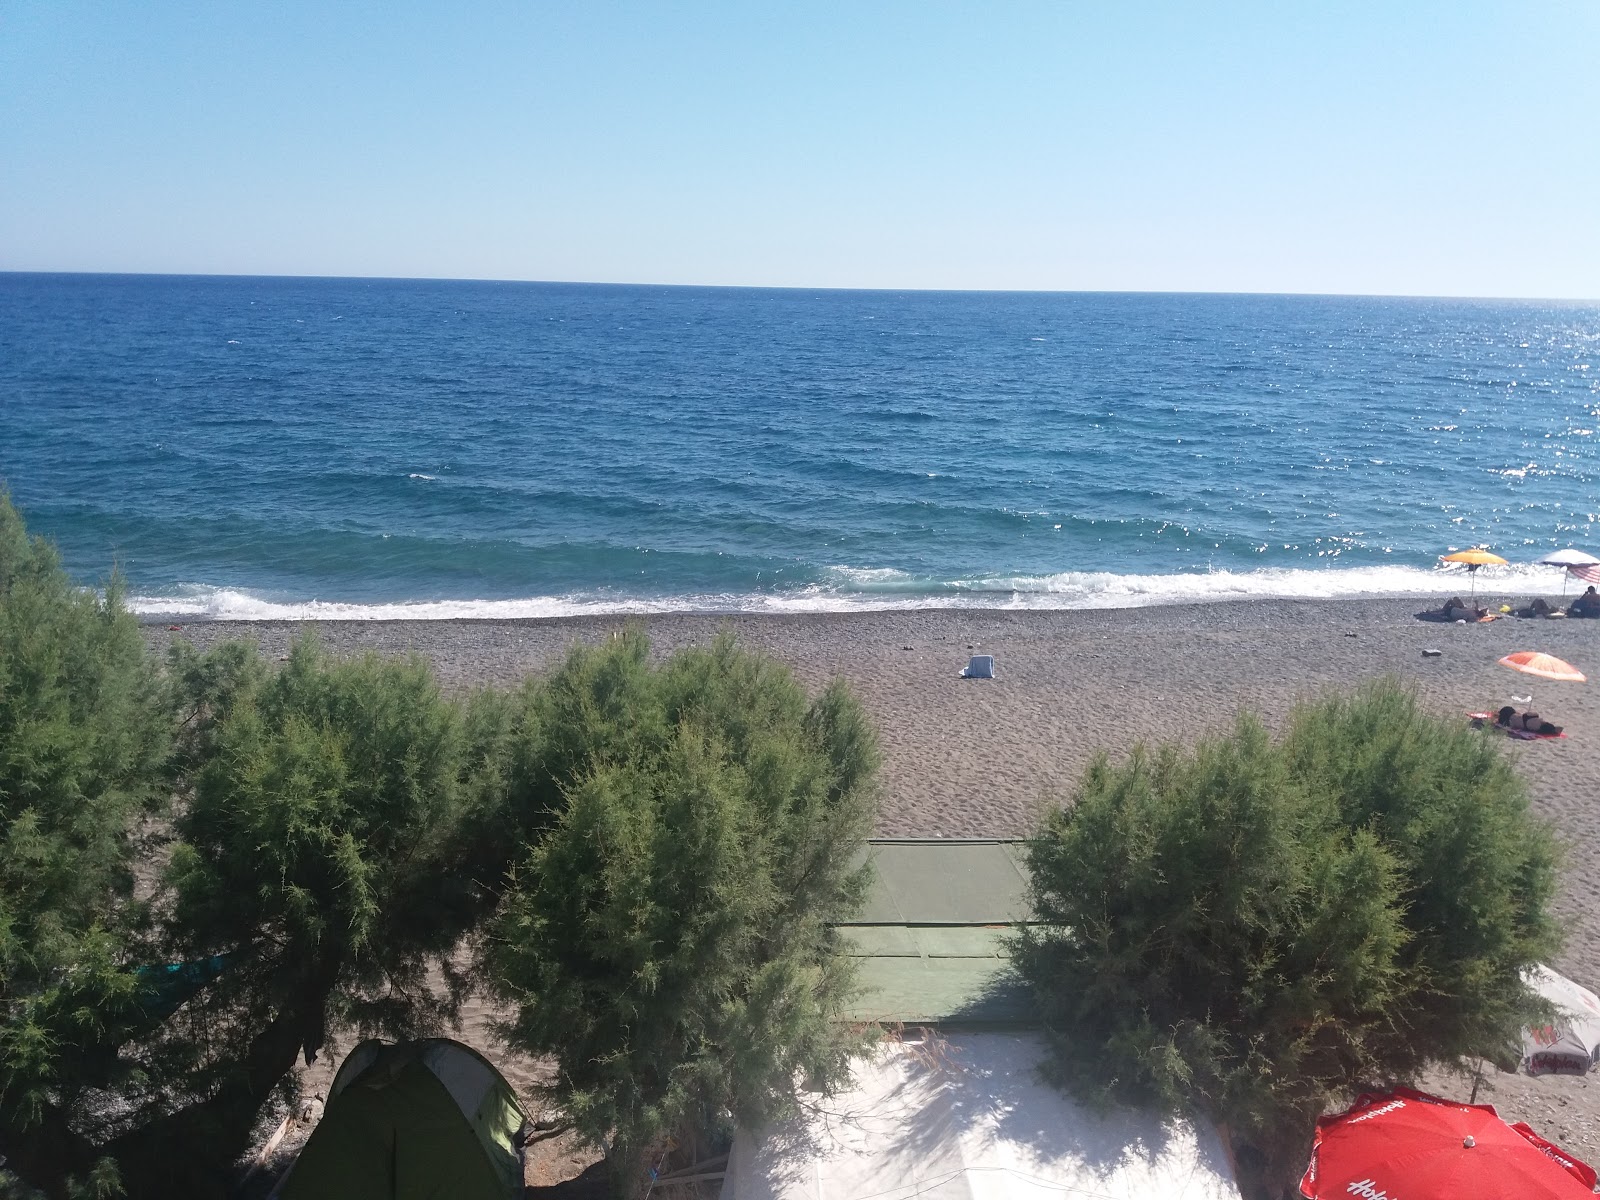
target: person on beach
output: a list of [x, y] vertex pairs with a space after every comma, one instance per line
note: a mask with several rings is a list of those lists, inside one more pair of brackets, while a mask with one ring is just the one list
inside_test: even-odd
[[1559, 735], [1562, 731], [1562, 727], [1543, 720], [1537, 712], [1529, 711], [1518, 715], [1514, 707], [1507, 705], [1498, 711], [1496, 722], [1499, 726], [1516, 731], [1522, 731], [1547, 736]]
[[1591, 585], [1584, 594], [1575, 599], [1568, 611], [1570, 616], [1600, 618], [1600, 594], [1597, 594], [1596, 587]]
[[1551, 607], [1544, 598], [1538, 597], [1531, 601], [1529, 605], [1516, 611], [1516, 615], [1522, 617], [1548, 617], [1551, 613]]
[[1484, 611], [1473, 607], [1468, 607], [1457, 597], [1451, 597], [1438, 609], [1425, 611], [1416, 615], [1421, 619], [1451, 621], [1478, 621], [1484, 615]]

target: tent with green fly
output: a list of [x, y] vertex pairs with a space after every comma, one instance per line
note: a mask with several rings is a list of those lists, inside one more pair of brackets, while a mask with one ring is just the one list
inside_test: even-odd
[[347, 1056], [332, 1084], [321, 1120], [273, 1194], [283, 1200], [428, 1200], [447, 1196], [455, 1200], [508, 1200], [522, 1192], [521, 1147], [527, 1120], [510, 1085], [488, 1061], [471, 1048], [449, 1039], [429, 1039], [390, 1045], [374, 1040], [363, 1042]]

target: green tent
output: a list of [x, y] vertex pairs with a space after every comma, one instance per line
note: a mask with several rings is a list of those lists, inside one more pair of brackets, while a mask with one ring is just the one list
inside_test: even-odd
[[522, 1191], [521, 1134], [527, 1120], [510, 1086], [487, 1060], [467, 1046], [447, 1039], [431, 1039], [390, 1045], [374, 1040], [363, 1042], [346, 1057], [331, 1087], [324, 1113], [288, 1174], [273, 1192], [283, 1200], [435, 1200], [506, 1200]]

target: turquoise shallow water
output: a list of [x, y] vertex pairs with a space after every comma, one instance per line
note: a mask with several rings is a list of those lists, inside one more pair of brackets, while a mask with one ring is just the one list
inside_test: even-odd
[[[1068, 607], [1224, 596], [1437, 590], [1458, 585], [1432, 568], [1441, 551], [1485, 542], [1517, 562], [1569, 543], [1600, 550], [1600, 305], [1263, 296], [830, 292], [532, 284], [0, 274], [0, 471], [33, 527], [56, 539], [73, 574], [91, 583], [118, 561], [143, 609], [226, 616], [527, 614], [640, 609], [806, 609], [963, 604]], [[1548, 570], [1507, 579], [1508, 586], [1557, 580]]]

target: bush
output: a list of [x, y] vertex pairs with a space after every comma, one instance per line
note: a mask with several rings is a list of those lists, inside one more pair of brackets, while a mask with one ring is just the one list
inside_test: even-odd
[[[168, 961], [212, 965], [213, 979], [169, 1015], [139, 1050], [157, 1072], [110, 1145], [143, 1192], [210, 1188], [247, 1144], [257, 1115], [303, 1053], [308, 1063], [321, 1051], [330, 1022], [365, 1033], [405, 1037], [441, 1028], [470, 982], [449, 957], [465, 934], [489, 912], [511, 854], [507, 846], [496, 865], [474, 861], [472, 836], [501, 731], [495, 697], [481, 697], [468, 711], [442, 697], [430, 668], [417, 659], [330, 660], [310, 634], [297, 640], [282, 671], [268, 673], [253, 650], [228, 645], [204, 657], [179, 649], [171, 673], [187, 701], [186, 788], [167, 874], [171, 902], [162, 949]], [[429, 969], [442, 970], [449, 986], [442, 995], [430, 986]], [[206, 1154], [173, 1154], [182, 1145], [206, 1147]]]
[[0, 1144], [16, 1170], [87, 1149], [67, 1122], [86, 1088], [105, 1082], [109, 1065], [102, 1046], [137, 1014], [135, 981], [118, 964], [122, 947], [141, 927], [141, 908], [132, 903], [138, 823], [164, 803], [175, 723], [157, 672], [147, 658], [137, 625], [120, 607], [121, 582], [113, 575], [103, 597], [73, 587], [49, 544], [29, 538], [10, 499], [0, 492]]
[[634, 630], [602, 648], [577, 648], [545, 688], [530, 695], [540, 736], [523, 773], [529, 793], [552, 807], [554, 825], [527, 857], [495, 919], [484, 953], [485, 974], [517, 1010], [506, 1032], [514, 1045], [558, 1059], [557, 1099], [583, 1134], [610, 1147], [616, 1186], [627, 1189], [644, 1149], [686, 1120], [707, 1129], [725, 1118], [753, 1124], [787, 1110], [802, 1075], [822, 1084], [838, 1079], [859, 1039], [836, 1020], [852, 978], [830, 923], [857, 909], [869, 877], [859, 851], [873, 819], [874, 739], [858, 705], [839, 684], [810, 704], [787, 671], [720, 638], [711, 649], [682, 651], [657, 670], [649, 664], [647, 639]]
[[[652, 669], [642, 635], [575, 652], [551, 681], [452, 701], [420, 660], [330, 659], [310, 636], [298, 640], [282, 670], [270, 670], [254, 647], [232, 642], [203, 655], [180, 643], [159, 671], [112, 581], [102, 597], [77, 588], [0, 494], [0, 1156], [0, 1196], [33, 1186], [55, 1195], [224, 1195], [267, 1103], [291, 1090], [294, 1061], [320, 1052], [330, 1024], [401, 1038], [437, 1031], [470, 987], [486, 980], [520, 1004], [512, 1032], [519, 1045], [559, 1056], [559, 1093], [580, 1128], [629, 1155], [683, 1119], [713, 1123], [724, 1109], [752, 1121], [783, 1110], [801, 1073], [824, 1083], [841, 1072], [855, 1041], [834, 1021], [851, 979], [828, 921], [854, 909], [867, 882], [858, 849], [872, 822], [876, 747], [859, 707], [840, 686], [810, 702], [786, 671], [723, 640]], [[478, 936], [486, 977], [456, 967], [454, 953]]]
[[[316, 1054], [330, 1020], [402, 1037], [433, 1029], [449, 1016], [468, 979], [450, 969], [449, 954], [492, 909], [515, 847], [487, 836], [504, 822], [504, 761], [518, 743], [521, 717], [509, 699], [487, 692], [462, 705], [442, 699], [429, 668], [417, 661], [330, 661], [309, 637], [298, 641], [283, 671], [269, 671], [253, 647], [230, 643], [203, 657], [179, 645], [163, 677], [112, 582], [102, 598], [72, 586], [49, 546], [27, 538], [15, 509], [0, 495], [0, 1148], [11, 1176], [53, 1194], [222, 1195], [266, 1101], [284, 1087], [298, 1053]], [[438, 995], [426, 975], [437, 964], [453, 987]], [[134, 867], [143, 867], [146, 885], [135, 898]], [[161, 850], [171, 851], [160, 888]]]
[[1119, 766], [1100, 757], [1086, 773], [1068, 809], [1052, 813], [1029, 849], [1033, 902], [1041, 924], [1020, 935], [1017, 966], [1035, 986], [1056, 1049], [1052, 1070], [1073, 1091], [1096, 1101], [1198, 1111], [1231, 1130], [1272, 1189], [1291, 1184], [1303, 1167], [1314, 1117], [1364, 1084], [1408, 1080], [1430, 1065], [1501, 1052], [1531, 1007], [1519, 972], [1555, 949], [1555, 929], [1545, 909], [1556, 883], [1552, 832], [1530, 818], [1524, 788], [1497, 744], [1459, 724], [1424, 714], [1411, 693], [1388, 681], [1295, 710], [1283, 740], [1274, 743], [1256, 719], [1243, 715], [1231, 734], [1184, 748], [1141, 749]]

